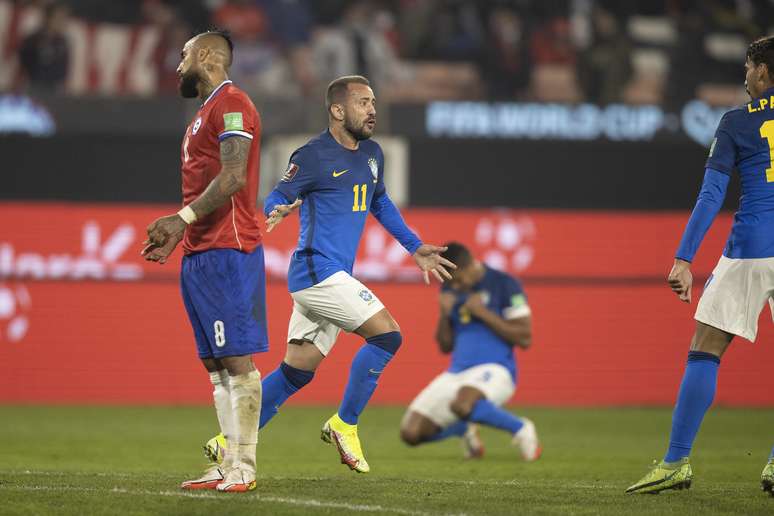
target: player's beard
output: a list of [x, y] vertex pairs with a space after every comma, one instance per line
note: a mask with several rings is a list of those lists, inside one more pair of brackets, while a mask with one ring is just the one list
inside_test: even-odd
[[362, 124], [358, 127], [354, 125], [350, 119], [345, 119], [344, 128], [358, 141], [369, 139], [373, 134], [373, 129], [371, 129], [366, 125], [369, 119], [364, 120]]
[[199, 96], [198, 88], [198, 84], [200, 80], [198, 73], [194, 70], [190, 70], [181, 75], [179, 83], [179, 92], [183, 98], [195, 98]]

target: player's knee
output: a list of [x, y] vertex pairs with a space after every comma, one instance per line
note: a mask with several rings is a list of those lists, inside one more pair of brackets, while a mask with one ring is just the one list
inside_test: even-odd
[[453, 400], [450, 405], [450, 409], [459, 419], [465, 420], [469, 417], [474, 405], [474, 401], [458, 397]]
[[283, 361], [280, 366], [282, 373], [290, 384], [298, 390], [299, 390], [310, 382], [314, 376], [314, 371], [303, 370], [292, 366]]
[[365, 339], [368, 343], [376, 346], [392, 354], [396, 354], [402, 342], [402, 334], [398, 331], [388, 332]]
[[402, 441], [406, 444], [410, 446], [415, 446], [421, 444], [421, 435], [418, 429], [409, 426], [405, 426], [400, 428], [400, 437]]

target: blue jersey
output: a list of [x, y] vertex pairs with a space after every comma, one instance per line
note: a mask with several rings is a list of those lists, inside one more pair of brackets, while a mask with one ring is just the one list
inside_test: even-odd
[[327, 130], [292, 154], [286, 173], [275, 189], [266, 199], [264, 211], [268, 214], [275, 204], [292, 202], [299, 198], [303, 200], [300, 210], [300, 233], [297, 247], [292, 256], [288, 274], [288, 285], [291, 292], [311, 287], [337, 272], [342, 271], [352, 274], [355, 257], [368, 213], [372, 213], [397, 240], [412, 254], [422, 245], [421, 241], [407, 226], [387, 194], [384, 183], [384, 157], [381, 147], [372, 140], [359, 141], [358, 150], [345, 149]]
[[[450, 372], [459, 372], [474, 366], [489, 363], [497, 363], [507, 368], [511, 373], [515, 382], [517, 378], [516, 360], [511, 344], [504, 340], [485, 324], [474, 317], [462, 307], [469, 294], [456, 291], [445, 285], [442, 290], [457, 294], [457, 299], [450, 316], [453, 335], [453, 346]], [[488, 309], [506, 319], [526, 316], [531, 313], [521, 283], [513, 277], [486, 266], [484, 275], [479, 283], [474, 286], [473, 292], [481, 294]]]
[[726, 113], [719, 124], [710, 151], [706, 166], [729, 175], [736, 169], [740, 176], [742, 193], [738, 210], [735, 215], [732, 229], [723, 254], [729, 258], [774, 258], [774, 87], [764, 92], [763, 97]]

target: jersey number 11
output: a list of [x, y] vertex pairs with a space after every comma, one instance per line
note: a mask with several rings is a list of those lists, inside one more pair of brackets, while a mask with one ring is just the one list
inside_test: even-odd
[[367, 197], [367, 184], [357, 185], [357, 184], [353, 186], [354, 198], [352, 212], [367, 211], [366, 201]]

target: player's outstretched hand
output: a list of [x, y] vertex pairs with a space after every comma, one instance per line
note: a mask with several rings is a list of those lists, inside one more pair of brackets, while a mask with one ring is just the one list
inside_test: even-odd
[[277, 225], [288, 215], [298, 208], [303, 202], [301, 199], [297, 199], [292, 204], [286, 205], [275, 205], [274, 208], [266, 220], [267, 232], [271, 232], [273, 228]]
[[440, 247], [427, 244], [424, 244], [417, 249], [413, 255], [415, 261], [423, 273], [425, 283], [429, 285], [429, 273], [432, 273], [435, 278], [441, 283], [446, 279], [452, 279], [451, 275], [447, 268], [453, 270], [457, 268], [455, 264], [440, 255], [447, 250], [447, 247]]
[[673, 292], [677, 294], [680, 300], [689, 303], [691, 302], [692, 276], [690, 269], [690, 262], [678, 259], [676, 259], [668, 277], [668, 282]]

